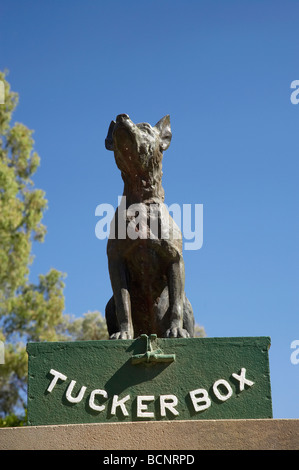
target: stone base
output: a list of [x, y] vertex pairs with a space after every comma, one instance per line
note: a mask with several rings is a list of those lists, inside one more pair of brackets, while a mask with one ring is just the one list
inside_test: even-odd
[[238, 450], [299, 450], [299, 420], [292, 419], [228, 420], [172, 421], [138, 422], [79, 424], [39, 426], [32, 426], [16, 428], [0, 428], [0, 450], [137, 450]]

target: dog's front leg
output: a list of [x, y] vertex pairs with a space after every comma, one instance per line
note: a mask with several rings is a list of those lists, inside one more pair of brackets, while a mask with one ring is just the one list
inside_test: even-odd
[[183, 327], [183, 315], [184, 293], [185, 276], [184, 263], [182, 259], [181, 259], [171, 264], [168, 270], [168, 289], [169, 299], [170, 321], [170, 325], [165, 334], [166, 337], [189, 337], [189, 333]]
[[110, 339], [133, 339], [134, 335], [131, 314], [131, 306], [130, 295], [128, 289], [126, 275], [126, 269], [123, 261], [119, 258], [108, 261], [110, 278], [116, 307], [116, 315], [119, 327], [119, 331], [111, 335]]

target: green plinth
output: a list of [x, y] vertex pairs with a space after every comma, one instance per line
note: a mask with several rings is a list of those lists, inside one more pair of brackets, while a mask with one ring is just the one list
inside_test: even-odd
[[264, 337], [165, 339], [145, 336], [134, 340], [93, 341], [45, 343], [28, 343], [27, 348], [29, 360], [28, 383], [28, 425], [38, 425], [153, 420], [243, 419], [272, 418], [272, 407], [268, 353], [271, 338]]

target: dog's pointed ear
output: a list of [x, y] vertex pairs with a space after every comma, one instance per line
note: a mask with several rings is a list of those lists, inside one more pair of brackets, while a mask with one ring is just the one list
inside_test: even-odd
[[111, 121], [108, 131], [107, 138], [106, 136], [105, 142], [105, 146], [107, 150], [109, 150], [113, 151], [113, 140], [112, 136], [115, 124], [116, 124], [115, 121]]
[[158, 131], [160, 135], [161, 143], [161, 150], [163, 151], [167, 150], [170, 144], [172, 136], [170, 122], [170, 116], [166, 115], [154, 126]]

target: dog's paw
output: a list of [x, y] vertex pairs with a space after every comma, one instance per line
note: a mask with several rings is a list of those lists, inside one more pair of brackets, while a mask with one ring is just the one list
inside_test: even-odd
[[167, 338], [186, 338], [190, 337], [190, 336], [187, 330], [184, 329], [179, 327], [175, 327], [173, 328], [169, 328], [166, 332], [164, 336]]
[[118, 339], [124, 340], [129, 339], [133, 339], [131, 334], [127, 331], [123, 331], [121, 332], [117, 332], [111, 335], [110, 338], [111, 340]]

